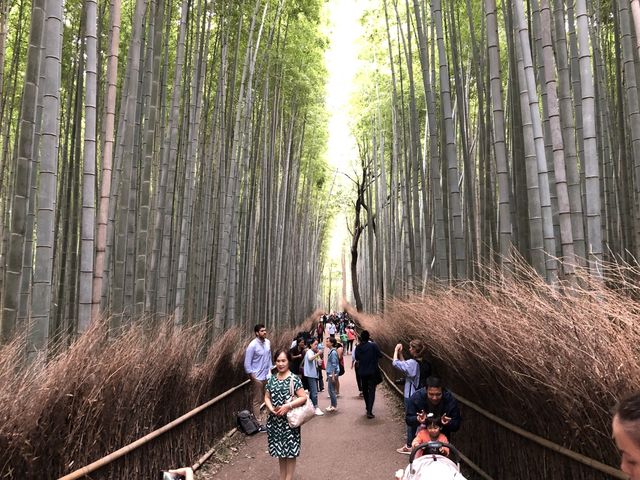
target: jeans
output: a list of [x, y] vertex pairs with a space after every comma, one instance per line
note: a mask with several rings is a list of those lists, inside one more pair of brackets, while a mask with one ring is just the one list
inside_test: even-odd
[[318, 392], [317, 379], [313, 377], [308, 377], [309, 391], [309, 395], [312, 401], [313, 404], [317, 409], [318, 405], [318, 401], [317, 394]]
[[[331, 406], [336, 408], [337, 404], [336, 387], [336, 382], [331, 379], [331, 375], [328, 375], [327, 381], [328, 385], [328, 389], [330, 398]], [[336, 373], [336, 377], [337, 379], [337, 375]]]
[[[406, 436], [407, 434], [406, 446], [411, 446], [413, 441], [416, 436], [416, 434], [417, 426], [413, 426], [407, 425], [406, 428]], [[409, 398], [404, 398], [405, 409], [405, 413], [408, 407], [410, 400]]]
[[370, 375], [360, 375], [364, 400], [365, 401], [366, 411], [368, 414], [372, 414], [372, 411], [375, 400], [376, 385], [375, 376], [376, 375], [372, 374]]

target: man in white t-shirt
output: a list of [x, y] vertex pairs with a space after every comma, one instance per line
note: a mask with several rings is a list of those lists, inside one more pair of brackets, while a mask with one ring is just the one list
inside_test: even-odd
[[334, 338], [336, 333], [336, 327], [332, 319], [330, 319], [326, 327], [327, 332], [331, 338]]

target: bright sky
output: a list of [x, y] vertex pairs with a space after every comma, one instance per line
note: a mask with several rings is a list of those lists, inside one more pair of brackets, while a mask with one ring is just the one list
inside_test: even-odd
[[[331, 44], [325, 56], [329, 76], [326, 95], [326, 103], [329, 115], [328, 163], [339, 172], [336, 178], [336, 187], [343, 185], [347, 186], [349, 182], [342, 173], [348, 173], [352, 176], [354, 170], [351, 166], [357, 158], [357, 147], [351, 133], [349, 114], [350, 110], [350, 99], [355, 91], [355, 77], [361, 63], [358, 59], [359, 48], [359, 39], [364, 33], [359, 21], [369, 0], [329, 0], [325, 5], [329, 26], [327, 35]], [[341, 212], [334, 219], [330, 234], [329, 257], [339, 265], [342, 247], [347, 240], [348, 232], [345, 226], [345, 216]]]

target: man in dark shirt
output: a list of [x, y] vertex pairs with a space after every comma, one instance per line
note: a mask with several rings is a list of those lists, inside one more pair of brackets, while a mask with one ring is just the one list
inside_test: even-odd
[[378, 359], [382, 357], [379, 347], [372, 341], [370, 341], [370, 335], [367, 330], [363, 330], [360, 336], [360, 342], [356, 348], [355, 353], [358, 372], [361, 380], [363, 395], [365, 402], [367, 419], [376, 418], [372, 411], [375, 400], [375, 392], [378, 380], [380, 374], [378, 370]]
[[296, 345], [290, 349], [290, 353], [292, 357], [292, 361], [290, 367], [290, 371], [296, 375], [300, 376], [300, 366], [302, 362], [305, 348], [305, 341], [304, 337], [299, 336], [296, 340]]
[[433, 413], [440, 421], [442, 433], [450, 439], [451, 433], [459, 429], [461, 421], [461, 416], [457, 401], [450, 392], [443, 388], [440, 378], [431, 376], [427, 378], [425, 387], [417, 390], [409, 399], [407, 405], [405, 418], [407, 425], [416, 427], [425, 421], [428, 414]]

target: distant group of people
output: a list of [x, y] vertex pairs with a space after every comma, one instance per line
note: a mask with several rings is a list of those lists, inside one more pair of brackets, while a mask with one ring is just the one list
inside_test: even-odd
[[[244, 366], [253, 386], [253, 413], [261, 423], [260, 431], [268, 433], [269, 454], [280, 459], [281, 480], [291, 479], [300, 450], [300, 429], [290, 429], [284, 416], [290, 409], [305, 403], [308, 395], [318, 416], [337, 411], [340, 394], [339, 377], [345, 373], [344, 356], [352, 354], [351, 368], [355, 370], [359, 392], [365, 403], [365, 414], [368, 419], [375, 419], [374, 408], [377, 386], [382, 380], [378, 363], [383, 354], [366, 329], [357, 335], [353, 321], [344, 313], [332, 313], [321, 317], [313, 332], [301, 332], [292, 342], [288, 350], [278, 350], [275, 355], [275, 375], [268, 375], [273, 368], [270, 345], [264, 324], [257, 324], [254, 329], [255, 337], [246, 350]], [[433, 440], [446, 442], [451, 433], [459, 430], [461, 419], [456, 399], [442, 386], [441, 380], [430, 375], [431, 369], [423, 343], [416, 339], [409, 343], [409, 359], [404, 358], [402, 345], [398, 343], [394, 352], [393, 365], [405, 375], [404, 395], [405, 399], [406, 443], [396, 451], [409, 454], [416, 445]], [[323, 391], [326, 384], [331, 404], [324, 411], [319, 408], [318, 393]], [[263, 399], [269, 413], [266, 424], [262, 421], [260, 405]], [[444, 449], [440, 453], [447, 455], [449, 450]]]
[[327, 336], [337, 339], [344, 347], [344, 351], [347, 355], [352, 352], [354, 347], [354, 343], [357, 337], [355, 329], [355, 324], [349, 316], [347, 312], [339, 312], [322, 315], [319, 320], [316, 329], [316, 336], [321, 340]]
[[[254, 327], [255, 337], [246, 349], [244, 367], [252, 383], [253, 400], [252, 405], [254, 416], [260, 423], [259, 431], [268, 433], [269, 454], [279, 459], [281, 480], [292, 480], [296, 459], [300, 452], [300, 428], [291, 429], [286, 420], [286, 412], [305, 403], [308, 395], [312, 402], [317, 416], [337, 411], [340, 394], [339, 377], [345, 373], [344, 356], [352, 353], [351, 368], [355, 370], [357, 385], [365, 406], [365, 414], [368, 419], [375, 419], [374, 408], [377, 386], [382, 380], [378, 363], [383, 354], [366, 329], [357, 335], [353, 321], [344, 313], [322, 315], [313, 332], [301, 332], [292, 342], [289, 349], [279, 349], [272, 358], [266, 327], [261, 323]], [[412, 340], [409, 345], [410, 358], [404, 359], [402, 345], [398, 344], [394, 352], [393, 365], [405, 375], [405, 418], [407, 430], [406, 443], [396, 451], [409, 454], [413, 446], [432, 440], [447, 441], [449, 434], [459, 429], [461, 418], [457, 403], [451, 394], [443, 388], [441, 380], [430, 375], [431, 367], [425, 356], [425, 348], [420, 340]], [[323, 411], [319, 408], [318, 393], [323, 391], [326, 384], [331, 404]], [[265, 425], [260, 409], [263, 399], [269, 413]], [[448, 450], [444, 449], [437, 453], [448, 454]], [[275, 360], [275, 375], [269, 375], [274, 367]]]
[[[272, 359], [270, 342], [267, 338], [267, 329], [262, 323], [254, 327], [255, 338], [251, 341], [245, 353], [244, 368], [251, 381], [252, 387], [252, 406], [253, 414], [260, 424], [259, 431], [267, 433], [269, 451], [270, 455], [279, 459], [281, 480], [289, 480], [293, 478], [296, 458], [299, 456], [301, 443], [300, 428], [290, 428], [285, 416], [292, 409], [305, 404], [308, 396], [312, 402], [317, 416], [337, 411], [340, 392], [339, 377], [345, 373], [344, 362], [344, 355], [351, 351], [356, 337], [354, 324], [345, 313], [323, 316], [312, 332], [301, 332], [293, 341], [288, 349], [278, 349]], [[325, 390], [326, 384], [331, 404], [324, 411], [319, 408], [318, 393]], [[260, 408], [263, 400], [267, 408], [268, 414], [265, 424]], [[275, 367], [275, 374], [270, 374]]]

